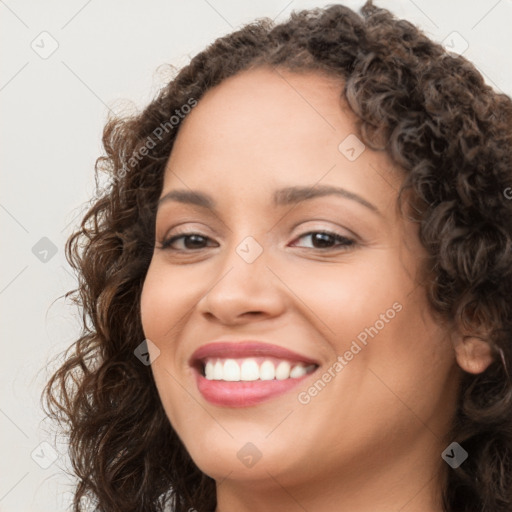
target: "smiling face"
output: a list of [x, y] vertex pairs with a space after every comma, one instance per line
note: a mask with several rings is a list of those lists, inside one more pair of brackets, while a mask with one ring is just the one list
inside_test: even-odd
[[305, 482], [328, 486], [334, 476], [339, 486], [370, 480], [376, 489], [383, 487], [383, 466], [394, 482], [407, 481], [412, 470], [430, 475], [443, 464], [440, 454], [447, 444], [443, 438], [453, 418], [459, 376], [448, 332], [430, 313], [418, 270], [426, 254], [418, 239], [417, 227], [397, 214], [396, 202], [401, 176], [384, 153], [360, 146], [353, 117], [340, 99], [341, 83], [314, 73], [300, 74], [258, 68], [235, 75], [207, 93], [183, 123], [168, 162], [156, 222], [156, 243], [140, 302], [144, 334], [161, 351], [151, 366], [167, 417], [201, 470], [217, 480], [228, 477], [221, 487], [251, 482], [251, 489], [275, 486], [273, 478], [290, 488]]

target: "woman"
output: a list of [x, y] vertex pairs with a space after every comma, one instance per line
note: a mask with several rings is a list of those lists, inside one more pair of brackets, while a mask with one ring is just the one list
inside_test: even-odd
[[184, 67], [139, 116], [109, 121], [103, 136], [106, 156], [98, 159], [98, 169], [110, 173], [111, 187], [98, 198], [67, 245], [68, 259], [81, 276], [76, 298], [84, 313], [84, 332], [46, 388], [48, 411], [69, 428], [70, 454], [78, 479], [74, 510], [88, 495], [102, 511], [196, 510], [201, 512], [322, 510], [327, 511], [503, 512], [512, 510], [512, 312], [509, 299], [512, 293], [512, 188], [512, 100], [486, 86], [474, 66], [428, 39], [416, 27], [367, 2], [359, 15], [342, 6], [299, 12], [280, 25], [260, 20], [216, 41]]

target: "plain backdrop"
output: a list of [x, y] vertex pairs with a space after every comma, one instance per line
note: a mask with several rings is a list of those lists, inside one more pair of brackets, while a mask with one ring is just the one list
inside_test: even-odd
[[[138, 109], [150, 101], [168, 77], [164, 63], [180, 67], [213, 40], [258, 17], [269, 17], [281, 22], [295, 9], [325, 5], [333, 2], [297, 0], [236, 1], [232, 0], [146, 1], [55, 0], [33, 1], [0, 0], [0, 30], [1, 176], [0, 195], [1, 255], [0, 294], [1, 321], [0, 418], [0, 512], [55, 512], [68, 510], [73, 480], [64, 471], [68, 464], [65, 444], [56, 440], [39, 404], [42, 388], [52, 368], [50, 360], [76, 339], [80, 327], [75, 309], [61, 297], [76, 284], [64, 255], [64, 243], [80, 219], [85, 202], [94, 194], [94, 162], [102, 153], [101, 132], [109, 111], [117, 112], [133, 103]], [[510, 53], [512, 46], [512, 0], [398, 0], [376, 3], [421, 26], [432, 37], [472, 60], [492, 87], [512, 95], [512, 69]], [[362, 1], [345, 2], [351, 8], [360, 8]]]

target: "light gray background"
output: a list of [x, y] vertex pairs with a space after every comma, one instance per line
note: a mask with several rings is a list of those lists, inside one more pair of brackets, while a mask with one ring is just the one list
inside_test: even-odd
[[[133, 103], [139, 108], [150, 101], [167, 76], [162, 64], [182, 65], [214, 39], [255, 18], [267, 16], [282, 22], [292, 9], [325, 5], [332, 2], [297, 0], [267, 0], [258, 2], [229, 0], [151, 1], [50, 0], [38, 2], [0, 1], [0, 27], [1, 177], [0, 200], [1, 246], [0, 305], [1, 310], [0, 433], [1, 472], [0, 477], [0, 512], [66, 511], [72, 482], [62, 469], [67, 465], [66, 445], [55, 440], [39, 406], [39, 396], [51, 370], [50, 359], [76, 339], [79, 328], [75, 309], [59, 297], [76, 285], [63, 253], [65, 241], [79, 220], [85, 202], [94, 194], [93, 166], [102, 151], [100, 139], [108, 111], [118, 112]], [[494, 88], [512, 95], [512, 70], [510, 52], [512, 45], [512, 1], [383, 0], [376, 3], [421, 26], [434, 40], [445, 41], [473, 61]], [[56, 255], [36, 250], [45, 236], [56, 246]], [[364, 2], [352, 1], [345, 4], [356, 9]], [[52, 55], [45, 55], [58, 43], [58, 47]]]

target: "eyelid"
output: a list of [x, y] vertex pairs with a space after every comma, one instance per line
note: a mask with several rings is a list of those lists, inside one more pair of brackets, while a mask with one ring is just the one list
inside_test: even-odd
[[[180, 234], [200, 234], [206, 237], [217, 237], [219, 236], [214, 229], [200, 222], [184, 221], [180, 223], [174, 224], [165, 230], [164, 234], [159, 238], [162, 240], [168, 239], [170, 237], [169, 233], [173, 231], [173, 236]], [[204, 233], [204, 231], [209, 231], [209, 234]]]
[[[161, 240], [159, 249], [173, 251], [176, 253], [194, 253], [213, 246], [207, 244], [212, 242], [217, 243], [212, 237], [196, 231], [190, 230], [184, 231], [181, 230], [165, 237]], [[293, 238], [291, 246], [301, 248], [297, 245], [297, 241], [303, 238], [317, 234], [323, 234], [332, 237], [335, 241], [335, 247], [301, 247], [303, 248], [326, 253], [346, 250], [350, 247], [358, 246], [358, 241], [352, 237], [346, 236], [333, 230], [318, 228], [312, 228], [309, 230], [303, 231]], [[172, 248], [172, 244], [178, 240], [183, 240], [195, 235], [205, 239], [207, 246], [194, 249], [176, 249]]]
[[[327, 232], [344, 238], [351, 239], [355, 242], [362, 243], [360, 237], [353, 231], [343, 226], [336, 224], [336, 227], [333, 226], [333, 222], [325, 219], [311, 219], [305, 222], [303, 221], [297, 223], [292, 226], [292, 236], [296, 237], [313, 232]], [[297, 226], [301, 226], [301, 228], [296, 235], [293, 234]], [[313, 225], [309, 228], [309, 223], [318, 223]]]

